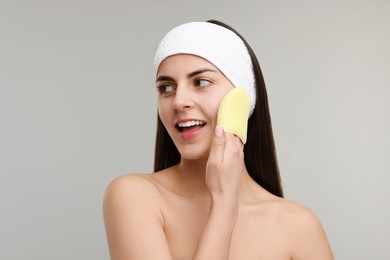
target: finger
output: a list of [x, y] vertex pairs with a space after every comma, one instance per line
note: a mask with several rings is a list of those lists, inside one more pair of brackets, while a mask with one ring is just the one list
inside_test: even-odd
[[241, 138], [240, 138], [237, 136], [235, 136], [235, 140], [236, 146], [238, 150], [239, 158], [243, 159], [244, 157], [244, 144], [242, 142]]
[[239, 146], [240, 150], [242, 150], [244, 149], [244, 145], [241, 139], [241, 138], [238, 137], [238, 136], [234, 136], [236, 137], [234, 138], [237, 145], [238, 148]]
[[240, 138], [235, 135], [231, 133], [225, 133], [225, 150], [224, 159], [227, 160], [241, 158], [243, 155], [243, 146], [241, 141]]
[[224, 131], [222, 127], [217, 125], [215, 129], [215, 130], [211, 146], [209, 158], [210, 161], [220, 162], [224, 161], [223, 160], [225, 145], [225, 135]]

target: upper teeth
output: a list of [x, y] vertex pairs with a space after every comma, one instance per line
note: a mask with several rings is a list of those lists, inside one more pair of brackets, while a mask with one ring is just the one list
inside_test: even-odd
[[202, 125], [205, 123], [201, 121], [186, 121], [188, 122], [184, 122], [178, 123], [179, 128], [180, 127], [188, 127], [196, 125]]

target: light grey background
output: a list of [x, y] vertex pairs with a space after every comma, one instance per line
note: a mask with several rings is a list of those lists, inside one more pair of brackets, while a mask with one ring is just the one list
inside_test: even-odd
[[280, 166], [286, 197], [313, 209], [320, 218], [325, 228], [337, 259], [390, 259], [389, 245], [390, 237], [390, 193], [388, 188], [390, 180], [390, 103], [390, 1], [202, 1], [162, 1], [22, 0], [0, 0], [0, 259], [109, 259], [101, 208], [104, 189], [113, 178], [129, 172], [152, 172], [156, 109], [156, 93], [151, 70], [154, 51], [162, 36], [172, 27], [188, 21], [204, 21], [212, 18], [222, 20], [237, 29], [248, 41], [258, 55], [267, 84]]

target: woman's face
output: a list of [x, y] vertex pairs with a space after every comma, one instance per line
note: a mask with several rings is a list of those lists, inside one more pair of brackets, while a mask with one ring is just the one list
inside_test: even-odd
[[216, 123], [219, 104], [226, 93], [234, 87], [231, 83], [213, 64], [202, 58], [194, 55], [181, 54], [166, 58], [160, 65], [157, 75], [156, 85], [159, 91], [158, 105], [159, 115], [164, 125], [180, 153], [183, 158], [190, 159], [196, 159], [203, 158], [207, 159], [209, 152]]

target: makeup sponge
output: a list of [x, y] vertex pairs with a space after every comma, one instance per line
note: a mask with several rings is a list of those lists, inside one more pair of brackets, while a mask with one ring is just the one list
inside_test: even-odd
[[217, 124], [223, 128], [225, 132], [233, 133], [238, 136], [241, 140], [244, 145], [246, 143], [247, 135], [247, 126], [250, 108], [250, 100], [249, 95], [246, 89], [242, 88], [234, 88], [227, 93], [220, 103], [217, 118]]

